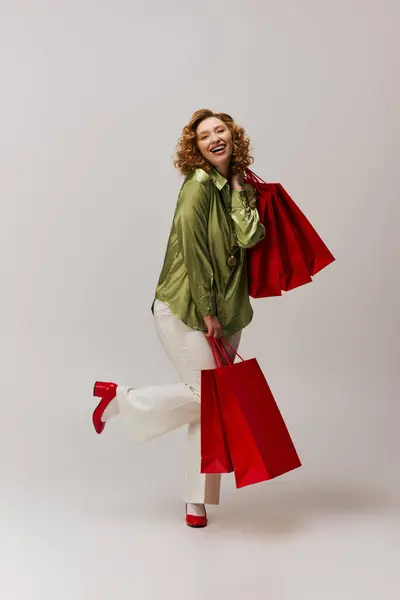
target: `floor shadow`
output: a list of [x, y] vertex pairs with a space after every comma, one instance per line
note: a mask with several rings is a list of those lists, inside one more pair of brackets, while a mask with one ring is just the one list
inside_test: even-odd
[[227, 531], [275, 536], [290, 535], [299, 530], [306, 528], [314, 521], [326, 517], [375, 514], [383, 514], [388, 511], [400, 513], [400, 506], [394, 499], [382, 492], [376, 490], [329, 487], [292, 488], [285, 493], [281, 491], [270, 496], [266, 494], [264, 499], [246, 499], [246, 502], [229, 505], [215, 515], [215, 525], [220, 529]]
[[[258, 493], [257, 497], [232, 495], [218, 507], [208, 507], [209, 522], [213, 531], [224, 531], [224, 533], [258, 535], [272, 537], [289, 536], [308, 527], [317, 520], [338, 516], [384, 514], [388, 512], [400, 514], [400, 504], [392, 497], [379, 490], [332, 486], [311, 486], [301, 488], [297, 484], [286, 489], [279, 489], [272, 492]], [[97, 510], [101, 515], [109, 514], [122, 521], [129, 521], [133, 518], [161, 525], [172, 525], [180, 520], [184, 525], [184, 504], [179, 504], [179, 499], [170, 497], [155, 498], [151, 501], [136, 502], [124, 495], [114, 494], [109, 498], [97, 503]]]

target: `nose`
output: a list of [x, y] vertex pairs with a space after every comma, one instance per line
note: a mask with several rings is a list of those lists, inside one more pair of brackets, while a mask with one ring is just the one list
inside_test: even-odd
[[213, 132], [210, 137], [210, 144], [213, 145], [217, 142], [218, 142], [220, 138], [219, 137], [215, 132]]

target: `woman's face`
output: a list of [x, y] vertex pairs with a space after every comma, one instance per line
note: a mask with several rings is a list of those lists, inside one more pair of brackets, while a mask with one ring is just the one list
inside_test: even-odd
[[197, 128], [196, 137], [197, 144], [200, 152], [205, 159], [222, 174], [226, 176], [228, 172], [233, 150], [233, 143], [231, 133], [225, 123], [216, 117], [209, 117], [201, 122]]

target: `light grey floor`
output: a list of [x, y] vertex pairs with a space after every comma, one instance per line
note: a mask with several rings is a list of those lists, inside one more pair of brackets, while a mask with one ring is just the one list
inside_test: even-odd
[[359, 600], [394, 599], [399, 597], [400, 513], [395, 498], [378, 491], [326, 485], [310, 486], [288, 479], [262, 485], [263, 494], [235, 490], [230, 475], [226, 481], [223, 506], [210, 510], [210, 526], [203, 530], [191, 530], [184, 525], [183, 504], [176, 498], [143, 496], [136, 499], [132, 482], [112, 487], [112, 478], [105, 474], [74, 490], [61, 482], [26, 483], [26, 487], [11, 485], [1, 499], [0, 574], [1, 597], [5, 600], [113, 600], [173, 598], [177, 600], [213, 598], [291, 600]]

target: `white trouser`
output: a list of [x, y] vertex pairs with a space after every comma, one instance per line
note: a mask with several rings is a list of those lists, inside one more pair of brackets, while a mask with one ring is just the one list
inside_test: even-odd
[[[160, 386], [153, 386], [137, 389], [119, 386], [117, 390], [117, 402], [121, 416], [128, 425], [136, 443], [144, 442], [189, 423], [188, 434], [184, 500], [188, 503], [196, 503], [219, 504], [221, 475], [217, 474], [203, 475], [200, 471], [201, 456], [200, 441], [200, 392], [201, 370], [215, 368], [213, 355], [208, 341], [203, 332], [192, 329], [174, 315], [166, 304], [156, 300], [154, 307], [154, 314], [156, 329], [162, 345], [173, 364], [182, 382]], [[237, 349], [240, 341], [241, 331], [226, 339], [232, 347]]]

